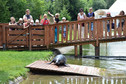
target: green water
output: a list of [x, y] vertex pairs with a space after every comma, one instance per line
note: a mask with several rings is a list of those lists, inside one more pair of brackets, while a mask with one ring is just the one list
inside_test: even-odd
[[[99, 59], [101, 60], [94, 59], [78, 58], [74, 58], [74, 56], [66, 56], [67, 58], [67, 63], [80, 65], [87, 66], [99, 67], [100, 68], [106, 69], [106, 71], [103, 76], [104, 77], [95, 77], [79, 76], [69, 76], [61, 75], [63, 76], [53, 75], [38, 75], [29, 73], [27, 79], [20, 84], [126, 84], [126, 61], [124, 60], [107, 59]], [[126, 56], [126, 42], [117, 42], [115, 43], [101, 44], [100, 47], [100, 54], [103, 56]], [[87, 55], [91, 56], [93, 55], [94, 57], [94, 47], [91, 45], [86, 45], [84, 46], [83, 47], [83, 55]], [[67, 54], [74, 54], [73, 50]]]

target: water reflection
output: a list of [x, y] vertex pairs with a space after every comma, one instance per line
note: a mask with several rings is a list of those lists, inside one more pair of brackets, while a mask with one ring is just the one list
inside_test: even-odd
[[38, 74], [38, 80], [37, 78], [31, 79], [31, 78], [24, 81], [22, 84], [126, 84], [126, 79], [124, 78], [117, 78], [119, 79], [115, 78], [100, 78], [86, 77], [81, 77], [83, 76], [79, 77], [80, 76], [76, 77], [71, 76], [73, 77], [69, 76], [63, 76], [59, 78], [59, 76], [47, 76], [49, 78], [46, 78], [46, 76], [42, 76], [43, 75], [39, 76]]

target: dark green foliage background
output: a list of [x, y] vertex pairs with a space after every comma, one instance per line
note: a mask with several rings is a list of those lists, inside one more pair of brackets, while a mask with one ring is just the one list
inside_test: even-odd
[[58, 13], [56, 12], [60, 13], [61, 17], [60, 16], [60, 20], [63, 16], [67, 18], [67, 20], [76, 20], [77, 14], [78, 13], [80, 8], [83, 8], [86, 13], [87, 13], [89, 8], [92, 7], [93, 7], [94, 11], [98, 9], [110, 8], [109, 7], [117, 0], [0, 0], [0, 23], [8, 23], [10, 21], [10, 17], [12, 16], [16, 18], [16, 20], [17, 22], [19, 18], [23, 17], [24, 14], [26, 9], [30, 9], [31, 10], [31, 14], [33, 17], [35, 21], [35, 19], [39, 19], [39, 17], [40, 13], [42, 16], [43, 14], [48, 12], [49, 11], [53, 14]]

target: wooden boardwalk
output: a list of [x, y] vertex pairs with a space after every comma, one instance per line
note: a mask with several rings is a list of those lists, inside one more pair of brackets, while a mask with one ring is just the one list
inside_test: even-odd
[[35, 62], [31, 64], [26, 66], [26, 68], [28, 68], [34, 70], [44, 70], [44, 71], [56, 73], [57, 72], [63, 73], [66, 74], [64, 73], [69, 74], [79, 75], [90, 76], [102, 76], [103, 73], [105, 73], [105, 69], [98, 68], [86, 66], [76, 65], [70, 64], [69, 63], [67, 67], [63, 66], [59, 67], [53, 64], [46, 64], [50, 62], [45, 61], [35, 61]]

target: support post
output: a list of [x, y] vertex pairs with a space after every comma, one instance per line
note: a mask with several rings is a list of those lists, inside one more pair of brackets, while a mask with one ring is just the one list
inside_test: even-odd
[[31, 34], [32, 36], [31, 31], [31, 26], [29, 26], [29, 51], [33, 50], [32, 49], [32, 41]]
[[6, 36], [5, 29], [5, 25], [2, 25], [3, 33], [3, 50], [6, 50]]
[[75, 51], [73, 52], [75, 52], [75, 56], [78, 56], [78, 52], [77, 45], [74, 46]]
[[[95, 46], [95, 56], [100, 56], [100, 44], [96, 45]], [[98, 58], [100, 57], [95, 57]]]
[[80, 56], [82, 56], [82, 45], [80, 45], [79, 48]]

